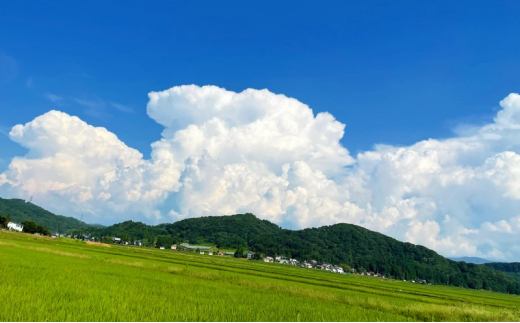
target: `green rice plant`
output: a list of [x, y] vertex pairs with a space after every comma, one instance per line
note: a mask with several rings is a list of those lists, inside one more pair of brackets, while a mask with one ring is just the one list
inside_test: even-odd
[[321, 271], [240, 259], [135, 247], [92, 245], [69, 239], [53, 239], [0, 231], [0, 321], [520, 321], [520, 300], [519, 296], [441, 286], [430, 286], [352, 275], [339, 275]]

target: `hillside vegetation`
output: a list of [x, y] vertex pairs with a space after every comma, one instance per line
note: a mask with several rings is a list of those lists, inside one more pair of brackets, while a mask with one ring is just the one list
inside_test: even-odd
[[84, 228], [88, 228], [89, 225], [72, 217], [68, 217], [54, 214], [34, 204], [25, 201], [21, 199], [6, 199], [0, 198], [0, 215], [9, 215], [12, 222], [22, 223], [22, 221], [29, 220], [34, 222], [49, 229], [50, 231], [64, 233], [73, 229]]
[[511, 263], [486, 263], [485, 265], [496, 270], [501, 271], [507, 274], [515, 279], [520, 282], [520, 263], [518, 262], [515, 262]]
[[19, 233], [0, 231], [0, 300], [0, 321], [520, 321], [520, 304], [518, 296], [443, 286], [430, 286], [357, 275], [339, 275], [317, 270], [230, 258], [147, 248], [87, 243], [71, 239], [54, 239]]

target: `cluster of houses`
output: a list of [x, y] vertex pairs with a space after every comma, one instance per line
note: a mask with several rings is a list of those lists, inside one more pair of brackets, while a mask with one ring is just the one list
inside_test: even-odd
[[263, 262], [268, 262], [277, 263], [295, 266], [299, 266], [304, 268], [315, 269], [326, 271], [339, 274], [345, 274], [345, 273], [342, 267], [326, 263], [319, 264], [316, 260], [312, 260], [309, 262], [306, 261], [300, 262], [298, 260], [281, 256], [277, 256], [275, 257], [265, 257]]
[[380, 273], [376, 273], [372, 271], [364, 271], [360, 273], [360, 275], [367, 276], [371, 276], [381, 278], [385, 278], [385, 276]]

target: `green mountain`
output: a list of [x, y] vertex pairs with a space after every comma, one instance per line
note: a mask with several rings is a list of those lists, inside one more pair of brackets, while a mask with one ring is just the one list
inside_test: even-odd
[[517, 280], [519, 283], [520, 281], [520, 262], [506, 263], [499, 262], [496, 262], [492, 263], [486, 263], [485, 266], [492, 268], [499, 271], [503, 272]]
[[402, 242], [355, 225], [339, 224], [295, 231], [284, 229], [266, 220], [261, 220], [250, 214], [206, 217], [186, 219], [170, 224], [163, 224], [156, 226], [148, 226], [142, 223], [129, 221], [109, 227], [91, 231], [91, 235], [116, 235], [120, 237], [126, 237], [129, 241], [145, 239], [147, 245], [153, 245], [153, 242], [166, 241], [173, 243], [186, 242], [193, 244], [210, 243], [225, 249], [243, 247], [269, 256], [280, 255], [308, 261], [312, 260], [337, 264], [346, 264], [359, 271], [373, 271], [398, 279], [417, 280], [421, 279], [433, 283], [510, 293], [520, 294], [520, 283], [506, 274], [488, 267], [464, 262], [456, 262], [445, 258], [425, 247]]
[[21, 199], [6, 199], [0, 198], [0, 215], [9, 215], [12, 222], [16, 222], [19, 223], [25, 220], [30, 220], [40, 225], [47, 227], [50, 231], [64, 233], [72, 229], [81, 228], [87, 228], [89, 225], [74, 218], [54, 214], [36, 205]]

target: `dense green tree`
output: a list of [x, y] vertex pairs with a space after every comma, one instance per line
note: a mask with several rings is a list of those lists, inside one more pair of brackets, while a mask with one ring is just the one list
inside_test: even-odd
[[22, 221], [23, 228], [23, 232], [29, 233], [33, 234], [38, 232], [38, 226], [34, 221], [26, 220], [24, 221]]
[[10, 216], [8, 215], [0, 215], [0, 228], [2, 228], [7, 229], [8, 225], [8, 224], [10, 221]]
[[23, 228], [23, 232], [34, 234], [34, 233], [38, 233], [40, 234], [49, 236], [50, 235], [50, 231], [45, 227], [41, 225], [36, 224], [34, 221], [26, 220], [27, 221], [22, 221]]
[[156, 246], [158, 247], [162, 247], [169, 248], [173, 243], [173, 239], [171, 236], [167, 235], [159, 235], [157, 238]]
[[244, 248], [242, 247], [238, 247], [234, 254], [234, 257], [239, 258], [243, 258], [244, 256]]

